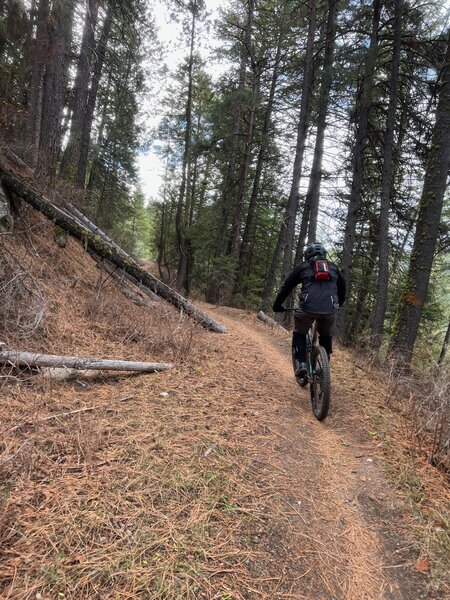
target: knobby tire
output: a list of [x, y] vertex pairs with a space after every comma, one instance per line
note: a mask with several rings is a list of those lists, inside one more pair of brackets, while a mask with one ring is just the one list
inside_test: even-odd
[[[324, 348], [320, 346], [313, 347], [311, 358], [311, 374], [310, 387], [312, 408], [314, 416], [320, 421], [326, 418], [329, 409], [331, 389], [331, 381], [330, 370], [327, 353]], [[317, 371], [321, 372], [318, 377]]]

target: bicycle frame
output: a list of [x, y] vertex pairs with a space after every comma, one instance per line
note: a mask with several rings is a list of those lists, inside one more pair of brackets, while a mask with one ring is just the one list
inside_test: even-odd
[[318, 321], [314, 320], [312, 325], [309, 330], [307, 334], [307, 350], [309, 354], [312, 350], [314, 346], [318, 345], [318, 333], [317, 322]]
[[[308, 368], [308, 377], [310, 380], [312, 375], [311, 366], [311, 359], [313, 348], [318, 345], [318, 331], [317, 322], [318, 321], [314, 320], [311, 326], [306, 335], [307, 362]], [[286, 308], [285, 312], [295, 312], [298, 308]]]
[[[327, 416], [330, 402], [330, 373], [328, 359], [325, 349], [319, 345], [319, 341], [317, 321], [315, 319], [306, 335], [306, 352], [307, 376], [301, 380], [297, 378], [299, 385], [304, 388], [309, 382], [313, 413], [317, 419], [321, 421]], [[296, 360], [293, 354], [293, 359], [294, 371], [296, 367]], [[286, 309], [295, 311], [297, 309]]]

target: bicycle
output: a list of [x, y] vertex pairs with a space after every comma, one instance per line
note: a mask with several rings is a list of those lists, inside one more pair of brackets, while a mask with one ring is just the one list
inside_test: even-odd
[[[307, 354], [307, 374], [306, 378], [296, 377], [297, 382], [301, 387], [305, 387], [309, 382], [310, 388], [312, 410], [315, 417], [320, 421], [326, 418], [329, 410], [331, 391], [331, 377], [328, 356], [326, 351], [318, 342], [317, 322], [314, 321], [306, 336]], [[293, 368], [295, 373], [299, 362], [292, 353]]]

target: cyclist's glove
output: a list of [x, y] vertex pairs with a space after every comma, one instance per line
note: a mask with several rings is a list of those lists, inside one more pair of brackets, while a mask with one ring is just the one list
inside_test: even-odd
[[273, 311], [276, 313], [280, 313], [284, 312], [285, 309], [284, 308], [280, 303], [275, 302], [273, 305]]

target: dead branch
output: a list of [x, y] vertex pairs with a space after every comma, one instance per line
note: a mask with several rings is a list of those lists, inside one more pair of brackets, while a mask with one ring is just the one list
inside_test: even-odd
[[0, 363], [8, 363], [14, 366], [43, 367], [53, 367], [70, 368], [82, 370], [107, 370], [126, 371], [155, 372], [164, 371], [173, 368], [173, 364], [169, 363], [156, 363], [133, 361], [101, 359], [75, 356], [48, 355], [17, 351], [19, 350], [2, 350], [0, 353]]
[[30, 442], [31, 440], [30, 441], [29, 439], [22, 443], [22, 445], [11, 455], [6, 457], [4, 460], [0, 461], [0, 468], [2, 467], [9, 462], [11, 462]]
[[[106, 403], [94, 406], [85, 407], [78, 409], [50, 415], [33, 421], [26, 421], [10, 429], [8, 433], [12, 433], [27, 426], [30, 426], [49, 421], [54, 419], [61, 418], [65, 418], [79, 413], [92, 411], [111, 406], [116, 403], [116, 402], [110, 403]], [[117, 403], [125, 402], [135, 397], [132, 395], [125, 397], [118, 400], [117, 399]], [[0, 463], [0, 466], [9, 460], [17, 454], [28, 441], [26, 441], [16, 452], [12, 457], [8, 457], [3, 463]]]
[[96, 261], [99, 268], [102, 268], [120, 284], [122, 293], [140, 305], [149, 308], [154, 308], [154, 302], [147, 302], [142, 298], [133, 290], [132, 286], [136, 286], [142, 294], [146, 295], [152, 300], [159, 300], [158, 296], [149, 289], [134, 278], [130, 276], [121, 269], [116, 268], [110, 261], [105, 261], [94, 252], [90, 252], [92, 258]]

